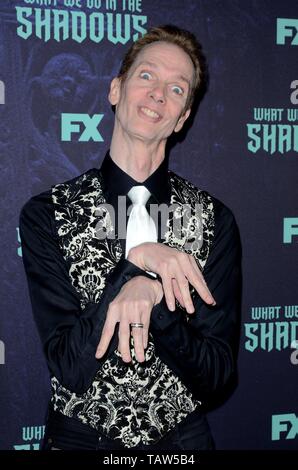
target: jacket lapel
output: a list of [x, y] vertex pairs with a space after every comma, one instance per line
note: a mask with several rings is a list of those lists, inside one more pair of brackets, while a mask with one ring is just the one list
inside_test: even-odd
[[[69, 273], [73, 285], [80, 295], [83, 307], [89, 302], [98, 302], [103, 292], [107, 277], [123, 255], [122, 247], [119, 240], [115, 238], [115, 228], [103, 192], [103, 183], [100, 171], [92, 169], [71, 181], [53, 186], [52, 192], [59, 242], [65, 259], [69, 266]], [[201, 191], [179, 176], [169, 171], [171, 190], [171, 203], [170, 212], [166, 224], [163, 243], [179, 250], [184, 251], [194, 256], [200, 268], [203, 269], [207, 260], [214, 232], [214, 223], [213, 204], [209, 194]]]
[[109, 210], [105, 207], [106, 201], [103, 195], [101, 175], [98, 170], [92, 169], [74, 180], [69, 182], [57, 185], [52, 188], [52, 194], [55, 210], [55, 216], [60, 245], [65, 259], [69, 265], [69, 274], [73, 285], [80, 295], [83, 308], [88, 302], [98, 302], [102, 295], [106, 282], [106, 278], [122, 256], [122, 250], [120, 242], [112, 236], [115, 229]]

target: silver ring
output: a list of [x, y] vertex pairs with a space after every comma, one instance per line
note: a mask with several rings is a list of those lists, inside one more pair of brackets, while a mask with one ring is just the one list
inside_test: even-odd
[[142, 323], [131, 323], [130, 325], [133, 329], [133, 327], [136, 328], [143, 328], [144, 326], [144, 324]]

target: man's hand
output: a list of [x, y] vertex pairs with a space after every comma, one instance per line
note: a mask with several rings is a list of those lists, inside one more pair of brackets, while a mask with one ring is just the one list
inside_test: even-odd
[[[115, 328], [117, 322], [119, 322], [119, 338], [118, 349], [124, 362], [131, 362], [130, 345], [130, 335], [133, 335], [136, 358], [139, 362], [143, 362], [145, 359], [144, 349], [146, 349], [148, 342], [148, 333], [151, 313], [153, 306], [161, 301], [163, 294], [162, 285], [156, 280], [152, 280], [144, 276], [136, 276], [125, 284], [115, 298], [110, 304], [108, 309], [107, 316], [95, 356], [99, 359], [104, 355], [113, 336]], [[144, 328], [131, 328], [130, 323], [142, 323]]]
[[194, 313], [195, 309], [190, 294], [189, 287], [189, 283], [193, 286], [204, 301], [209, 304], [215, 305], [216, 303], [208, 288], [203, 276], [194, 259], [192, 256], [161, 243], [146, 242], [132, 248], [129, 252], [128, 260], [144, 270], [156, 273], [161, 277], [162, 281], [164, 294], [169, 310], [175, 311], [175, 296], [183, 307], [185, 307], [188, 313]]

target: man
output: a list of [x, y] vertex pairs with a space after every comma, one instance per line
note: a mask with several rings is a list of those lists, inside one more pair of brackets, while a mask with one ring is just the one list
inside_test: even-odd
[[[132, 46], [125, 57], [118, 77], [111, 82], [109, 101], [115, 108], [115, 124], [109, 152], [106, 156], [100, 169], [92, 169], [70, 181], [53, 186], [51, 190], [34, 197], [23, 207], [20, 224], [24, 260], [33, 310], [51, 375], [52, 391], [45, 436], [45, 449], [213, 449], [213, 442], [203, 410], [209, 399], [226, 385], [235, 369], [235, 353], [240, 275], [240, 245], [234, 217], [222, 203], [177, 175], [168, 171], [165, 150], [168, 137], [174, 132], [179, 132], [189, 116], [195, 96], [203, 82], [204, 61], [200, 45], [191, 33], [171, 25], [152, 29]], [[147, 210], [154, 204], [175, 207], [170, 211], [164, 231], [161, 221], [150, 219]], [[134, 203], [128, 219], [126, 240], [118, 234], [123, 212], [118, 204], [121, 197]], [[190, 207], [190, 214], [178, 235], [174, 229], [174, 222], [187, 212]], [[201, 211], [201, 225], [195, 208], [198, 204]], [[145, 223], [147, 228], [139, 239]]]

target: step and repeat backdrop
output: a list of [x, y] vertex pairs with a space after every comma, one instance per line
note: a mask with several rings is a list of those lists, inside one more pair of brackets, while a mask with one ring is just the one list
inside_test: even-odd
[[194, 32], [202, 43], [208, 60], [210, 77], [209, 88], [187, 133], [170, 151], [170, 168], [223, 201], [234, 213], [240, 229], [243, 249], [243, 293], [237, 386], [227, 399], [211, 410], [208, 416], [218, 449], [298, 449], [298, 278], [297, 273], [298, 219], [298, 3], [294, 0], [22, 0], [10, 1], [2, 0], [0, 4], [0, 178], [1, 233], [0, 400], [0, 449], [38, 450], [43, 435], [45, 414], [49, 395], [49, 376], [32, 316], [23, 264], [18, 224], [20, 209], [30, 197], [100, 164], [109, 146], [114, 116], [107, 99], [110, 81], [117, 74], [122, 56], [129, 46], [151, 26], [172, 23]]

